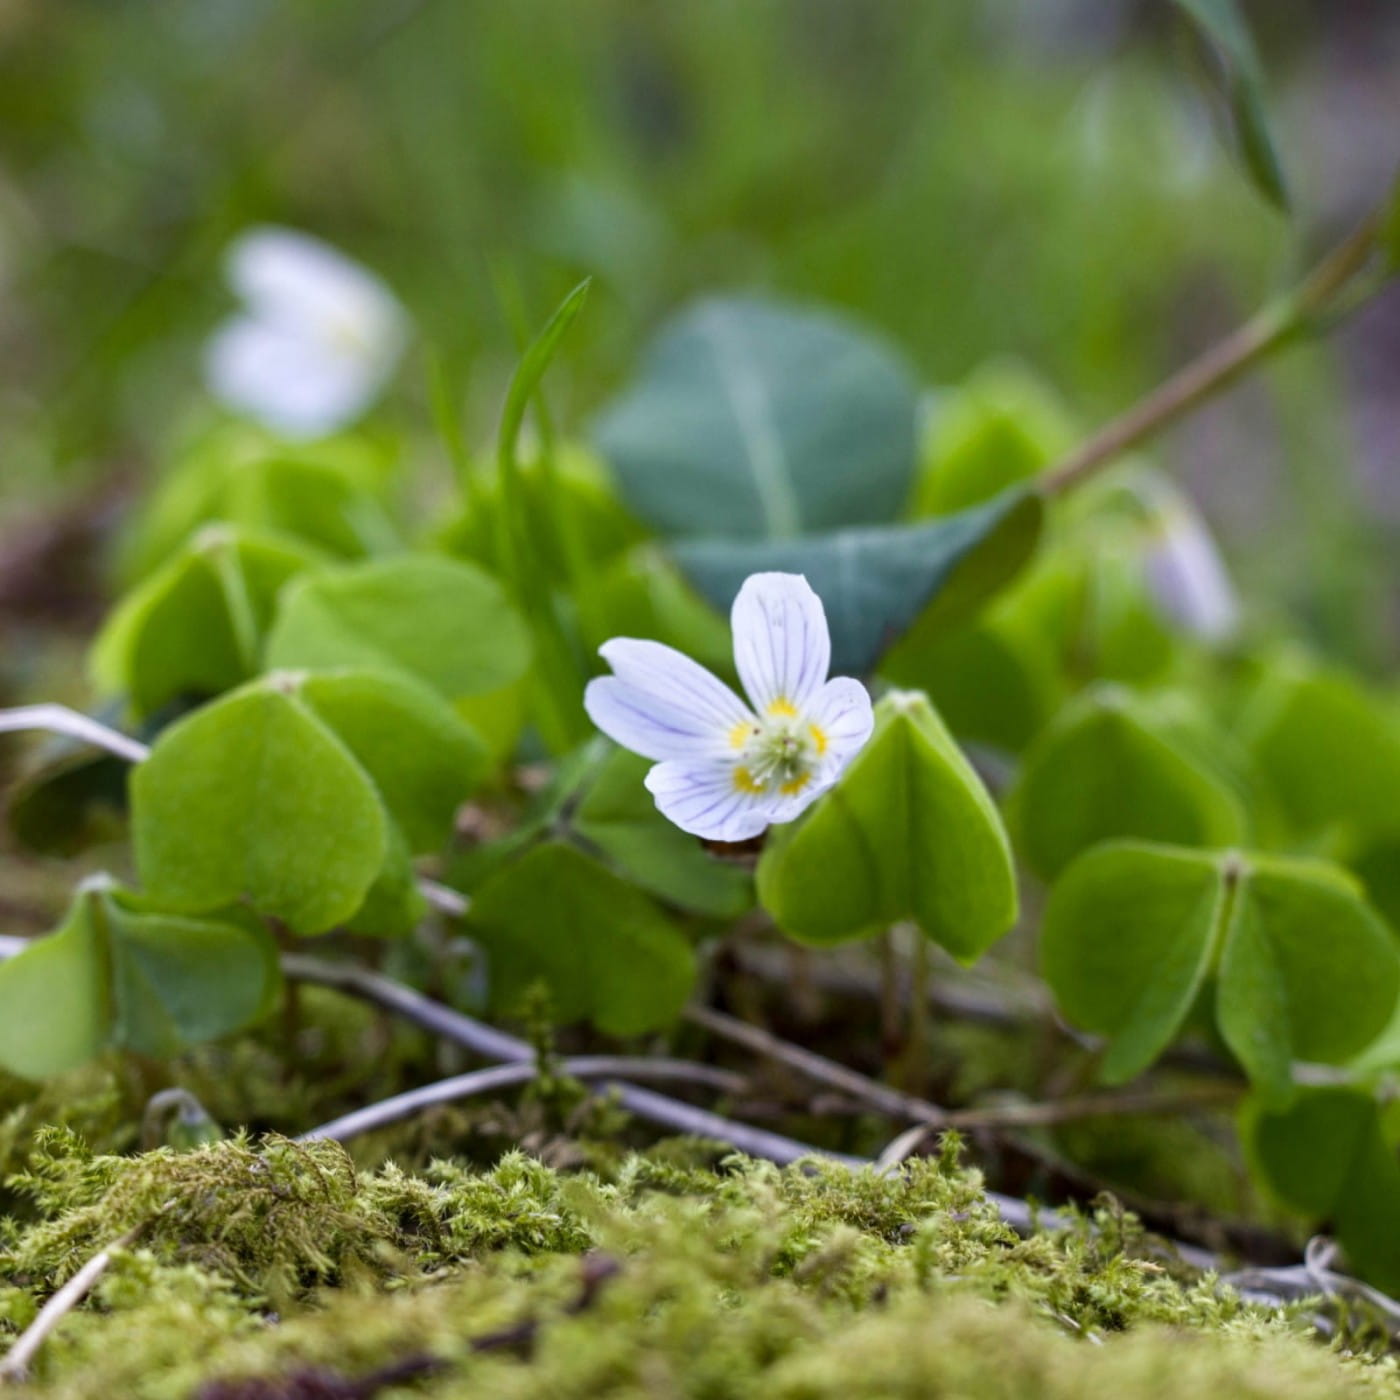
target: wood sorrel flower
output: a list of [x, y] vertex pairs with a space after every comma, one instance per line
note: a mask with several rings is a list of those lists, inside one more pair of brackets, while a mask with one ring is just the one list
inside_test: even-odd
[[615, 674], [590, 681], [584, 703], [593, 722], [616, 743], [657, 762], [645, 779], [660, 811], [684, 831], [712, 840], [741, 841], [758, 835], [769, 825], [793, 820], [820, 794], [831, 787], [873, 731], [870, 695], [859, 681], [845, 676], [827, 680], [831, 642], [822, 602], [802, 575], [762, 572], [748, 577], [734, 602], [731, 617], [736, 667], [749, 700], [748, 704], [709, 671], [675, 649], [654, 641], [616, 637], [599, 649]]
[[1143, 565], [1150, 596], [1169, 623], [1209, 644], [1226, 643], [1238, 630], [1241, 612], [1231, 579], [1211, 532], [1192, 504], [1183, 497], [1163, 490], [1156, 491], [1154, 535]]
[[244, 307], [215, 332], [205, 349], [205, 376], [211, 392], [224, 403], [289, 438], [315, 438], [345, 427], [366, 409], [392, 373], [406, 343], [406, 317], [398, 301], [379, 279], [322, 241], [289, 229], [259, 226], [239, 236], [225, 258], [227, 279]]

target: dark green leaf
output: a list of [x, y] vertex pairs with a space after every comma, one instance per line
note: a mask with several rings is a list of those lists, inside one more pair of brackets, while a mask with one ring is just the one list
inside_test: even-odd
[[110, 1046], [163, 1057], [252, 1023], [267, 1014], [281, 985], [274, 943], [256, 920], [233, 913], [214, 918], [189, 918], [158, 911], [108, 885], [88, 887], [79, 894], [64, 925], [0, 966], [0, 1065], [26, 1077], [41, 1078], [75, 1068]]
[[1386, 269], [1392, 273], [1400, 272], [1400, 175], [1396, 175], [1382, 210], [1381, 246]]
[[322, 669], [363, 668], [406, 672], [452, 699], [500, 689], [521, 677], [529, 664], [530, 644], [526, 626], [496, 580], [471, 564], [419, 554], [324, 570], [300, 582], [285, 598], [268, 643], [267, 663], [270, 667]]
[[882, 524], [895, 518], [910, 494], [917, 453], [918, 385], [903, 360], [867, 332], [825, 312], [744, 297], [703, 301], [678, 315], [656, 338], [632, 387], [605, 411], [596, 425], [596, 438], [630, 505], [664, 535], [784, 539], [853, 525]]
[[294, 695], [295, 685], [276, 675], [215, 702], [162, 732], [147, 760], [135, 767], [131, 783], [133, 840], [141, 880], [154, 899], [176, 910], [195, 913], [217, 909], [247, 898], [261, 913], [279, 918], [301, 934], [321, 932], [354, 915], [387, 857], [388, 821], [371, 780], [342, 741]]
[[993, 803], [924, 696], [896, 691], [878, 703], [876, 731], [833, 790], [818, 801], [805, 820], [772, 840], [760, 863], [758, 879], [760, 899], [785, 932], [806, 942], [831, 943], [867, 935], [907, 919], [963, 962], [972, 962], [1016, 921], [1018, 904], [1010, 846]]
[[48, 745], [39, 765], [24, 774], [10, 787], [5, 814], [16, 839], [31, 850], [51, 855], [72, 856], [101, 841], [116, 839], [124, 830], [128, 762], [66, 738]]
[[1400, 1168], [1394, 1144], [1387, 1138], [1377, 1105], [1370, 1095], [1352, 1088], [1305, 1088], [1289, 1108], [1272, 1111], [1255, 1101], [1242, 1114], [1241, 1129], [1251, 1160], [1269, 1187], [1288, 1206], [1304, 1215], [1313, 1226], [1329, 1223], [1344, 1248], [1352, 1267], [1376, 1287], [1392, 1292], [1400, 1290]]
[[578, 850], [554, 841], [534, 847], [487, 882], [473, 897], [470, 919], [471, 934], [487, 949], [492, 1003], [502, 1010], [516, 1009], [523, 994], [538, 980], [549, 988], [553, 1014], [564, 1023], [586, 1017], [609, 1034], [632, 1035], [666, 1026], [676, 1020], [695, 982], [695, 958], [688, 943], [650, 899]]
[[1180, 9], [1189, 17], [1214, 56], [1230, 114], [1236, 152], [1247, 174], [1264, 197], [1283, 211], [1289, 207], [1289, 196], [1283, 173], [1270, 133], [1264, 98], [1264, 80], [1262, 66], [1250, 30], [1236, 0], [1174, 0]]
[[726, 614], [744, 580], [754, 572], [773, 570], [804, 574], [825, 605], [832, 636], [833, 668], [841, 672], [868, 675], [883, 652], [907, 631], [914, 646], [965, 619], [1015, 575], [1034, 550], [1043, 520], [1043, 503], [1037, 495], [1017, 489], [964, 512], [919, 524], [861, 528], [788, 540], [685, 540], [674, 547], [678, 562], [702, 595]]

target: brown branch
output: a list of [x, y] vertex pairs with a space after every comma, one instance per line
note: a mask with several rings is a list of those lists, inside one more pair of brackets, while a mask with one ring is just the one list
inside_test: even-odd
[[1073, 488], [1112, 461], [1227, 388], [1274, 349], [1308, 327], [1309, 320], [1321, 314], [1373, 258], [1381, 225], [1380, 215], [1373, 215], [1327, 256], [1295, 291], [1268, 305], [1245, 324], [1181, 369], [1041, 475], [1038, 483], [1049, 496], [1059, 495]]
[[[509, 1063], [458, 1075], [402, 1093], [337, 1118], [300, 1136], [297, 1140], [330, 1139], [342, 1142], [401, 1120], [430, 1107], [530, 1083], [541, 1075], [537, 1064]], [[621, 1077], [691, 1082], [729, 1094], [741, 1093], [747, 1085], [741, 1076], [707, 1065], [679, 1059], [596, 1055], [567, 1058], [550, 1067], [551, 1072], [583, 1080], [614, 1080]]]
[[1215, 1082], [1192, 1089], [1176, 1091], [1139, 1091], [1093, 1094], [1035, 1103], [1019, 1103], [950, 1111], [946, 1127], [968, 1131], [984, 1128], [1021, 1128], [1051, 1125], [1097, 1117], [1120, 1116], [1164, 1116], [1236, 1105], [1244, 1092], [1244, 1084]]
[[805, 1048], [785, 1040], [762, 1028], [712, 1008], [692, 1004], [684, 1011], [685, 1019], [714, 1035], [797, 1071], [812, 1081], [839, 1090], [866, 1106], [892, 1117], [921, 1123], [933, 1128], [950, 1126], [949, 1113], [936, 1105], [880, 1082]]
[[31, 1364], [46, 1341], [71, 1311], [78, 1306], [99, 1280], [110, 1264], [115, 1252], [132, 1244], [150, 1223], [144, 1221], [93, 1257], [50, 1297], [38, 1314], [16, 1341], [0, 1363], [0, 1384], [25, 1382], [29, 1377]]
[[[282, 960], [283, 974], [292, 979], [327, 986], [376, 1004], [476, 1053], [492, 1060], [532, 1064], [536, 1053], [528, 1043], [442, 1005], [404, 985], [362, 967], [330, 963], [299, 955], [285, 955]], [[677, 1132], [724, 1142], [747, 1155], [785, 1165], [810, 1157], [822, 1157], [849, 1165], [861, 1165], [861, 1159], [823, 1150], [770, 1131], [744, 1124], [619, 1079], [610, 1083], [622, 1106], [637, 1117]]]
[[[295, 954], [283, 957], [283, 971], [290, 978], [330, 987], [377, 1004], [428, 1030], [487, 1057], [518, 1063], [533, 1060], [534, 1052], [528, 1044], [433, 1001], [403, 985], [360, 967], [338, 965]], [[675, 1130], [726, 1142], [747, 1155], [787, 1165], [805, 1158], [825, 1159], [855, 1169], [880, 1165], [869, 1160], [826, 1151], [805, 1143], [730, 1120], [626, 1082], [614, 1085], [624, 1106], [637, 1117]], [[1309, 1292], [1325, 1291], [1340, 1301], [1361, 1297], [1400, 1320], [1400, 1305], [1350, 1278], [1304, 1265], [1301, 1269], [1256, 1269], [1227, 1279], [1243, 1299], [1273, 1308]], [[0, 1379], [13, 1379], [17, 1364], [26, 1365], [47, 1335], [102, 1275], [114, 1250], [131, 1242], [137, 1231], [96, 1256], [52, 1298], [0, 1366]], [[1022, 1234], [1069, 1229], [1072, 1222], [1060, 1211], [1039, 1208], [1024, 1200], [987, 1190], [985, 1198], [1011, 1228]], [[1164, 1240], [1164, 1247], [1185, 1265], [1202, 1272], [1222, 1273], [1223, 1261], [1218, 1254], [1178, 1240]], [[19, 1347], [50, 1317], [42, 1334], [22, 1354]], [[1307, 1290], [1306, 1283], [1321, 1280], [1326, 1289]], [[930, 1125], [918, 1124], [910, 1133], [927, 1134]]]

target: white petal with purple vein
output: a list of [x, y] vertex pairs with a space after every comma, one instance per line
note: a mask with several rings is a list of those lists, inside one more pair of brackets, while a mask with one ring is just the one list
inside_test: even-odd
[[805, 707], [825, 680], [830, 663], [830, 636], [822, 602], [801, 574], [761, 573], [750, 576], [741, 587], [731, 612], [736, 668], [753, 705], [762, 713], [775, 703], [785, 703], [800, 711]]
[[706, 763], [671, 761], [659, 763], [646, 775], [645, 784], [654, 797], [659, 810], [681, 829], [704, 839], [732, 842], [744, 841], [758, 835], [770, 824], [769, 803], [761, 796], [744, 791], [736, 784], [735, 763], [719, 760]]

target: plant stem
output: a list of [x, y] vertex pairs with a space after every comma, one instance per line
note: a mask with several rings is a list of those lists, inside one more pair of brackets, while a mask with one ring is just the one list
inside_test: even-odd
[[910, 1095], [799, 1045], [785, 1040], [761, 1027], [709, 1007], [692, 1004], [684, 1013], [686, 1019], [715, 1036], [794, 1069], [812, 1081], [833, 1088], [890, 1117], [910, 1120], [932, 1127], [942, 1127], [949, 1121], [947, 1112], [936, 1105]]
[[[542, 1075], [536, 1063], [511, 1063], [473, 1071], [405, 1092], [337, 1118], [302, 1135], [299, 1141], [327, 1138], [342, 1142], [406, 1118], [426, 1108], [530, 1083]], [[737, 1094], [746, 1086], [741, 1076], [700, 1063], [666, 1058], [595, 1055], [566, 1058], [551, 1066], [549, 1073], [585, 1080], [612, 1080], [619, 1076], [699, 1084], [726, 1094]]]
[[[535, 1052], [528, 1043], [434, 1001], [410, 987], [353, 964], [338, 964], [297, 954], [282, 956], [282, 969], [288, 978], [329, 987], [385, 1008], [419, 1026], [492, 1060], [535, 1065]], [[812, 1156], [854, 1167], [864, 1160], [811, 1146], [768, 1130], [741, 1123], [620, 1079], [609, 1083], [624, 1108], [638, 1118], [689, 1135], [724, 1141], [747, 1155], [786, 1165]]]
[[143, 1222], [94, 1256], [57, 1291], [50, 1297], [34, 1320], [19, 1337], [0, 1363], [0, 1384], [11, 1382], [23, 1383], [28, 1379], [31, 1364], [44, 1343], [69, 1313], [80, 1303], [99, 1280], [111, 1262], [113, 1252], [132, 1244], [146, 1227], [147, 1222]]
[[39, 704], [0, 710], [0, 733], [39, 731], [65, 736], [93, 745], [129, 762], [139, 763], [149, 756], [149, 747], [143, 743], [65, 706], [57, 704]]
[[922, 1096], [926, 1091], [930, 1050], [929, 986], [931, 979], [930, 949], [928, 941], [918, 930], [912, 930], [913, 944], [910, 973], [911, 982], [906, 1027], [906, 1042], [903, 1059], [903, 1088], [911, 1094]]
[[878, 943], [881, 976], [879, 1002], [880, 1012], [881, 1052], [888, 1074], [904, 1045], [904, 1028], [903, 1000], [898, 953], [893, 929], [887, 929], [879, 936]]
[[[1041, 475], [1039, 482], [1046, 495], [1055, 496], [1073, 489], [1112, 461], [1225, 389], [1279, 346], [1309, 328], [1309, 323], [1326, 312], [1371, 260], [1376, 249], [1382, 221], [1375, 213], [1328, 255], [1298, 287], [1265, 306], [1254, 318], [1199, 356]], [[1385, 284], [1383, 275], [1342, 310], [1350, 312]]]

